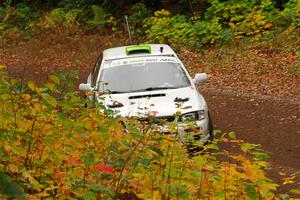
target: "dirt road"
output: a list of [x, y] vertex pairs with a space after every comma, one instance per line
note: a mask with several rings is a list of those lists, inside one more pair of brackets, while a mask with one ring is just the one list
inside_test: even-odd
[[[209, 105], [215, 128], [226, 132], [233, 131], [237, 133], [238, 137], [250, 143], [261, 144], [263, 149], [269, 153], [270, 157], [270, 163], [269, 176], [278, 183], [282, 183], [282, 178], [279, 174], [280, 171], [289, 174], [293, 174], [300, 170], [300, 104], [299, 100], [288, 98], [277, 98], [269, 96], [264, 96], [256, 94], [246, 93], [242, 91], [236, 91], [219, 88], [207, 88], [203, 87], [202, 92]], [[300, 188], [300, 179], [298, 175], [297, 179], [299, 188]], [[287, 190], [289, 186], [283, 186], [282, 190]]]

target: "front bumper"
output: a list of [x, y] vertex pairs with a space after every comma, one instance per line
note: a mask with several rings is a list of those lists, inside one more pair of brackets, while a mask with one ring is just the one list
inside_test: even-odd
[[206, 143], [209, 140], [210, 136], [209, 124], [209, 120], [210, 119], [206, 118], [205, 119], [197, 121], [196, 121], [192, 123], [172, 122], [163, 124], [160, 124], [154, 125], [158, 131], [159, 131], [165, 134], [169, 134], [173, 136], [178, 136], [180, 142], [183, 143], [190, 143], [196, 141], [202, 145]]

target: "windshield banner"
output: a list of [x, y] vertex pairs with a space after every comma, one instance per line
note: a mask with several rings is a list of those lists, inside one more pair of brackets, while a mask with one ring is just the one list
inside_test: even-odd
[[178, 63], [178, 62], [175, 58], [169, 57], [145, 57], [141, 58], [132, 58], [126, 59], [112, 60], [108, 60], [104, 62], [105, 65], [110, 66], [116, 66], [132, 64], [139, 64], [155, 62], [161, 62], [174, 63]]

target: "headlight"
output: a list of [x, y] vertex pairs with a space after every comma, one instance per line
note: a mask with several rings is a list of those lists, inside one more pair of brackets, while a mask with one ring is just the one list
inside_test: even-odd
[[197, 111], [184, 114], [180, 116], [180, 121], [195, 121], [204, 119], [206, 117], [206, 113], [205, 110], [201, 110]]

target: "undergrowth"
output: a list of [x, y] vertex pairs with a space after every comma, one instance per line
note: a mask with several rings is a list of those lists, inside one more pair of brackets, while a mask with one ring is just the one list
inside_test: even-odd
[[[265, 168], [269, 166], [266, 161], [267, 155], [260, 149], [259, 145], [249, 144], [237, 139], [235, 134], [223, 134], [214, 142], [206, 146], [203, 150], [191, 155], [187, 152], [186, 148], [179, 143], [177, 137], [162, 134], [150, 123], [115, 116], [101, 104], [93, 104], [82, 98], [72, 88], [74, 73], [69, 73], [56, 76], [49, 76], [49, 81], [41, 86], [37, 86], [32, 80], [25, 87], [20, 87], [17, 81], [8, 76], [1, 65], [0, 88], [0, 131], [0, 181], [11, 183], [0, 187], [0, 198], [53, 199], [127, 199], [132, 197], [146, 199], [277, 199], [289, 196], [276, 193], [279, 186], [265, 176]], [[239, 154], [219, 150], [219, 141], [237, 145], [240, 150]], [[8, 186], [16, 190], [8, 190]], [[120, 124], [126, 124], [126, 129]], [[299, 189], [291, 192], [298, 193]]]

